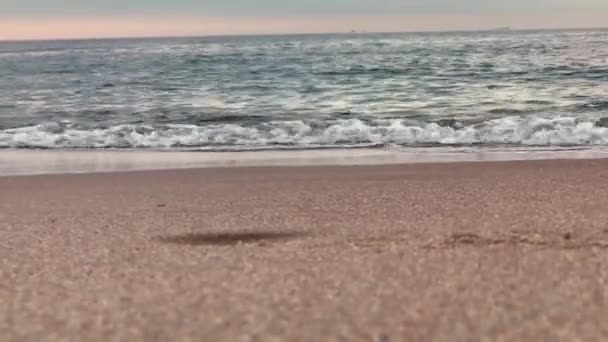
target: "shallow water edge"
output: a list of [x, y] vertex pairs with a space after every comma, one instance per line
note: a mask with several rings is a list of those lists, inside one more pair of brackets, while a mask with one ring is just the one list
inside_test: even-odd
[[217, 152], [196, 152], [192, 151], [174, 152], [130, 150], [0, 150], [0, 176], [16, 175], [60, 174], [114, 172], [221, 167], [283, 166], [378, 165], [425, 163], [501, 161], [562, 159], [597, 159], [608, 158], [608, 149], [514, 149], [510, 150], [500, 149], [460, 149], [440, 148], [422, 149], [347, 149], [295, 151]]

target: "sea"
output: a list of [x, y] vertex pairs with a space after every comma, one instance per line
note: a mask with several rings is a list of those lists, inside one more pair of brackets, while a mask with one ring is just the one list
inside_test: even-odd
[[359, 34], [75, 40], [67, 41], [0, 42], [0, 149], [121, 150], [228, 152], [283, 150], [354, 149], [424, 149], [449, 148], [454, 150], [567, 149], [588, 149], [608, 147], [608, 30], [580, 30]]

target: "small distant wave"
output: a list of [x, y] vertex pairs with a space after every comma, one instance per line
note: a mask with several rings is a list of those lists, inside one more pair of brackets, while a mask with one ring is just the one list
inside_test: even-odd
[[0, 148], [144, 148], [165, 149], [198, 148], [202, 150], [242, 150], [295, 148], [300, 149], [384, 146], [494, 146], [608, 146], [608, 128], [605, 121], [584, 121], [571, 117], [557, 117], [551, 118], [511, 116], [477, 123], [465, 123], [452, 119], [429, 122], [404, 119], [380, 119], [376, 120], [344, 119], [332, 121], [272, 121], [247, 125], [234, 123], [195, 125], [119, 125], [105, 128], [85, 129], [62, 123], [49, 123], [32, 126], [0, 130]]
[[313, 75], [326, 76], [346, 76], [369, 75], [403, 75], [415, 73], [418, 71], [412, 68], [394, 68], [388, 67], [366, 66], [352, 66], [352, 67], [327, 70], [317, 70], [313, 72]]

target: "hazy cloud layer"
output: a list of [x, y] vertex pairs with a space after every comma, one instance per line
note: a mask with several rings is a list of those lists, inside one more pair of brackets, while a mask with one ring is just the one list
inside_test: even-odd
[[179, 13], [189, 13], [234, 15], [305, 14], [326, 14], [330, 13], [359, 14], [376, 14], [400, 12], [407, 13], [467, 13], [513, 11], [538, 11], [571, 9], [575, 10], [588, 9], [608, 9], [608, 0], [440, 0], [318, 0], [296, 1], [272, 0], [121, 0], [0, 0], [0, 13], [4, 15], [60, 15], [84, 13], [91, 14], [143, 13], [150, 12], [169, 11]]
[[371, 32], [402, 31], [423, 31], [481, 29], [508, 26], [520, 28], [596, 27], [608, 25], [608, 0], [309, 0], [305, 1], [279, 0], [0, 0], [0, 39], [32, 39], [57, 38], [198, 35], [275, 33], [332, 32], [347, 32], [352, 29]]

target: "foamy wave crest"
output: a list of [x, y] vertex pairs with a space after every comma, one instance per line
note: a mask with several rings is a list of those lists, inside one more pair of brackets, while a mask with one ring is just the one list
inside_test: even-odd
[[599, 123], [568, 117], [542, 118], [508, 117], [474, 124], [464, 124], [451, 120], [440, 122], [422, 122], [405, 119], [388, 119], [365, 121], [357, 119], [337, 120], [332, 122], [276, 121], [247, 126], [236, 124], [221, 124], [201, 126], [183, 125], [148, 126], [144, 125], [120, 125], [101, 129], [81, 129], [58, 123], [50, 123], [0, 131], [0, 147], [27, 148], [196, 148], [212, 150], [230, 149], [234, 150], [255, 149], [290, 148], [349, 147], [393, 145], [414, 146], [443, 145], [476, 145], [565, 146], [608, 145], [608, 129]]

